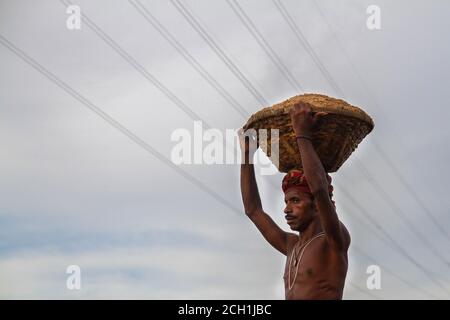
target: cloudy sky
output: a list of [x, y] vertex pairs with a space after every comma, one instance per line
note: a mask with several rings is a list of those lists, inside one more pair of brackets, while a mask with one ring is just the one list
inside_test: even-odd
[[[375, 128], [338, 172], [333, 174], [338, 214], [353, 236], [344, 299], [450, 299], [450, 220], [449, 173], [449, 119], [450, 46], [445, 37], [450, 27], [448, 1], [398, 1], [324, 0], [214, 0], [72, 1], [82, 9], [81, 29], [70, 30], [67, 26], [67, 4], [57, 0], [0, 0], [0, 297], [4, 299], [150, 298], [155, 299], [284, 299], [282, 276], [285, 258], [267, 244], [242, 211], [238, 165], [175, 165], [170, 162], [173, 132], [181, 127], [193, 133], [194, 120], [203, 120], [203, 126], [222, 130], [240, 128], [252, 112], [306, 91], [339, 97], [366, 110], [375, 120]], [[287, 231], [283, 216], [283, 196], [280, 190], [281, 173], [270, 176], [257, 175], [264, 208]], [[81, 290], [66, 289], [67, 269], [71, 264], [81, 267]], [[369, 265], [379, 265], [381, 272], [381, 290], [369, 290], [366, 285]], [[366, 24], [370, 4], [380, 7], [381, 30], [369, 30]]]

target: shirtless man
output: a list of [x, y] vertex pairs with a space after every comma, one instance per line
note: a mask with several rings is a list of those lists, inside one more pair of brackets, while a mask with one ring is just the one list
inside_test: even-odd
[[296, 135], [304, 169], [292, 170], [284, 177], [282, 186], [286, 205], [284, 212], [287, 223], [293, 232], [285, 232], [263, 210], [255, 177], [254, 167], [248, 159], [253, 159], [255, 151], [241, 130], [240, 135], [241, 148], [246, 160], [241, 165], [241, 191], [246, 214], [256, 226], [268, 242], [276, 249], [286, 256], [286, 265], [284, 274], [285, 292], [285, 299], [342, 299], [344, 286], [348, 265], [347, 253], [350, 243], [350, 236], [344, 225], [339, 221], [332, 196], [331, 178], [325, 171], [311, 142], [311, 134], [319, 118], [327, 113], [320, 113], [313, 114], [309, 106], [305, 104], [294, 106], [290, 113], [293, 129]]

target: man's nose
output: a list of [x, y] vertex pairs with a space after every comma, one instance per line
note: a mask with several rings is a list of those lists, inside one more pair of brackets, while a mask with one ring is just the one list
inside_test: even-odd
[[284, 210], [284, 213], [287, 214], [292, 212], [292, 211], [289, 205], [287, 205]]

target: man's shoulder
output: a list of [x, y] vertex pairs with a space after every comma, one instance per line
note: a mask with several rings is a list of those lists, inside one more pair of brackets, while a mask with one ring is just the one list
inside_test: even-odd
[[[351, 239], [350, 234], [348, 230], [342, 221], [339, 220], [340, 228], [340, 236], [342, 237], [343, 245], [343, 249], [338, 250], [342, 253], [347, 253], [348, 249], [350, 245]], [[328, 243], [328, 241], [324, 239], [325, 240], [324, 243]]]
[[289, 232], [287, 232], [287, 252], [290, 252], [295, 245], [298, 241], [299, 240], [299, 236], [293, 233]]
[[351, 239], [351, 238], [350, 234], [348, 230], [342, 221], [339, 220], [340, 225], [341, 229], [341, 234], [343, 238], [345, 246], [345, 251], [347, 251], [350, 245]]

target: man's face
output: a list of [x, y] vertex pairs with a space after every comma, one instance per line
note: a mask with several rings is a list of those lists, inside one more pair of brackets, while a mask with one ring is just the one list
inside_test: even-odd
[[298, 189], [293, 188], [286, 191], [285, 196], [285, 200], [286, 206], [284, 210], [286, 220], [291, 229], [297, 231], [301, 232], [306, 229], [313, 219], [314, 215], [314, 208], [312, 199], [311, 195], [298, 190]]

